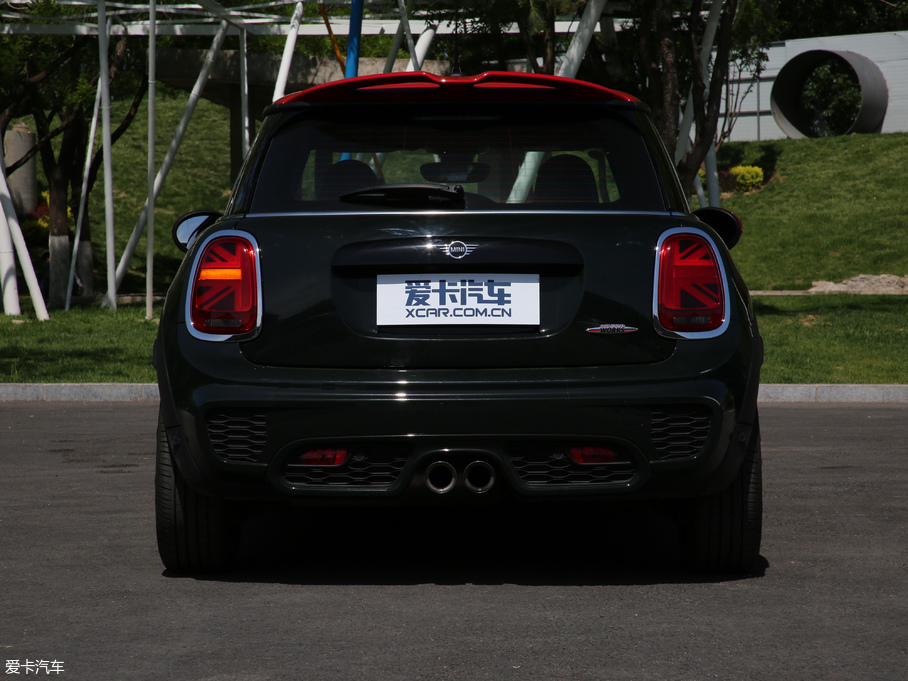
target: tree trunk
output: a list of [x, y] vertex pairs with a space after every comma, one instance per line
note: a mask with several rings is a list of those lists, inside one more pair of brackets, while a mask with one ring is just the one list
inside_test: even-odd
[[556, 44], [555, 21], [556, 9], [555, 0], [550, 0], [545, 7], [545, 26], [543, 34], [544, 42], [544, 52], [543, 73], [547, 75], [555, 75], [555, 50]]
[[[704, 75], [699, 59], [695, 60], [694, 80], [691, 94], [694, 104], [694, 118], [696, 133], [691, 149], [687, 152], [678, 164], [678, 172], [682, 187], [686, 192], [690, 192], [697, 172], [710, 150], [714, 146], [724, 86], [727, 79], [732, 39], [732, 30], [738, 7], [738, 0], [726, 0], [722, 10], [714, 44], [715, 54], [708, 89], [704, 82]], [[696, 25], [699, 30], [692, 33], [692, 44], [697, 51], [702, 43], [702, 32], [703, 24], [699, 19], [699, 13], [694, 17], [694, 11], [699, 9], [700, 2], [696, 0], [691, 8], [691, 25]]]
[[500, 25], [496, 22], [493, 21], [490, 26], [491, 32], [491, 37], [494, 45], [497, 64], [497, 70], [502, 71], [507, 71], [507, 60], [504, 52], [502, 35]]
[[641, 62], [645, 66], [650, 102], [653, 107], [654, 123], [667, 148], [672, 149], [677, 139], [680, 96], [678, 89], [677, 58], [677, 49], [673, 34], [672, 0], [648, 0], [645, 4], [641, 20], [639, 47]]
[[[79, 145], [81, 127], [77, 125], [70, 125], [63, 134], [58, 160], [49, 171], [45, 164], [45, 169], [49, 190], [49, 243], [50, 263], [49, 292], [47, 304], [48, 309], [58, 309], [65, 306], [66, 295], [70, 264], [70, 247], [68, 217], [68, 190], [71, 182], [72, 170], [76, 149]], [[66, 112], [71, 116], [73, 112]]]
[[520, 35], [525, 47], [527, 58], [527, 73], [540, 73], [540, 68], [537, 60], [535, 48], [533, 41], [533, 36], [530, 34], [524, 19], [518, 17], [516, 21]]

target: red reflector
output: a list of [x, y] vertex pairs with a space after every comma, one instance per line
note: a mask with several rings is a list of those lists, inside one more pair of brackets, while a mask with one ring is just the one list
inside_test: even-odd
[[302, 465], [325, 466], [336, 466], [342, 464], [345, 460], [347, 456], [347, 449], [343, 448], [328, 448], [322, 449], [309, 450], [300, 455], [298, 463]]
[[709, 331], [717, 329], [723, 324], [726, 313], [724, 307], [725, 294], [717, 258], [709, 242], [700, 235], [680, 233], [669, 236], [663, 242], [659, 256], [658, 313], [660, 323], [666, 329], [680, 332], [689, 331]]
[[377, 85], [358, 88], [357, 91], [362, 92], [367, 92], [379, 90], [401, 90], [424, 89], [438, 89], [441, 87], [439, 84], [431, 82], [399, 82], [389, 84]]
[[612, 450], [606, 447], [590, 446], [585, 447], [570, 447], [570, 454], [574, 461], [581, 464], [587, 464], [608, 463], [623, 460]]
[[500, 82], [492, 81], [490, 82], [481, 82], [477, 83], [472, 87], [483, 89], [512, 89], [514, 88], [524, 90], [543, 90], [554, 91], [558, 89], [551, 86], [530, 83], [512, 82]]
[[257, 321], [258, 305], [258, 291], [255, 247], [246, 239], [235, 235], [213, 239], [206, 247], [200, 258], [191, 297], [191, 320], [195, 329], [204, 333], [226, 335], [245, 333], [254, 329]]

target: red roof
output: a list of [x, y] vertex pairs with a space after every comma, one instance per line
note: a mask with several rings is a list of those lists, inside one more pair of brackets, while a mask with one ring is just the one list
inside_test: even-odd
[[333, 101], [367, 101], [375, 99], [495, 99], [509, 98], [528, 99], [594, 99], [639, 102], [635, 97], [588, 82], [553, 76], [512, 72], [488, 72], [474, 76], [438, 76], [425, 72], [398, 72], [339, 80], [285, 96], [274, 103]]

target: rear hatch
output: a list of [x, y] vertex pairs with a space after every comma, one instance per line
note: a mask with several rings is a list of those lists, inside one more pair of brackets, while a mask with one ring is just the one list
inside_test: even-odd
[[237, 227], [252, 234], [260, 246], [264, 316], [260, 335], [241, 346], [250, 361], [269, 366], [402, 368], [577, 367], [660, 362], [671, 354], [675, 343], [656, 334], [652, 321], [655, 250], [659, 235], [680, 223], [670, 212], [687, 209], [665, 152], [644, 109], [631, 97], [579, 81], [522, 74], [492, 73], [468, 78], [440, 78], [421, 73], [345, 80], [293, 95], [270, 108], [238, 183], [228, 213], [245, 216]]
[[658, 362], [670, 356], [675, 342], [657, 335], [651, 322], [655, 245], [662, 231], [678, 225], [678, 219], [665, 215], [514, 213], [385, 213], [249, 217], [239, 227], [251, 233], [260, 245], [264, 318], [259, 336], [241, 346], [249, 361], [268, 366], [359, 368], [492, 368], [601, 366]]

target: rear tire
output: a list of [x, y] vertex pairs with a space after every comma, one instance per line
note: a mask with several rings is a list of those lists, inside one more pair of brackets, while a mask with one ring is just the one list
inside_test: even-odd
[[742, 465], [730, 486], [718, 493], [691, 500], [685, 520], [679, 530], [683, 554], [693, 568], [704, 571], [727, 573], [741, 573], [750, 571], [759, 554], [762, 530], [762, 466], [759, 422], [756, 420]]
[[155, 488], [156, 531], [159, 553], [165, 567], [175, 572], [208, 572], [222, 570], [229, 564], [235, 544], [235, 525], [229, 516], [230, 504], [224, 500], [199, 494], [187, 485], [174, 462], [162, 418], [158, 419]]

